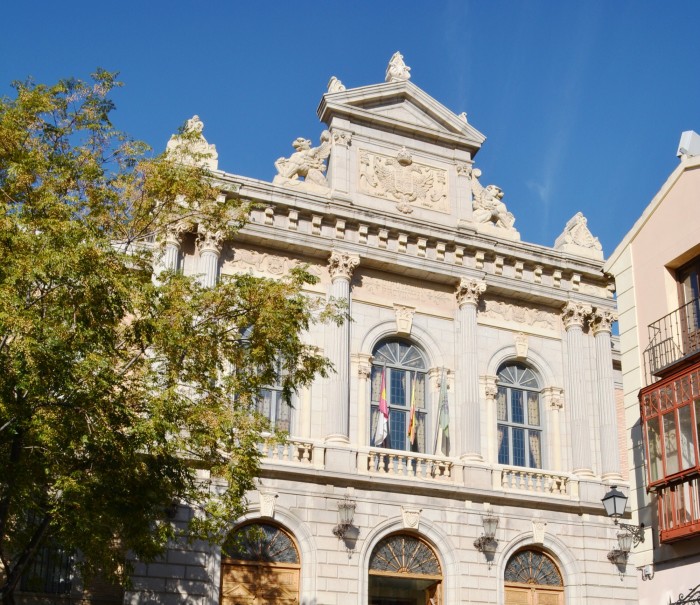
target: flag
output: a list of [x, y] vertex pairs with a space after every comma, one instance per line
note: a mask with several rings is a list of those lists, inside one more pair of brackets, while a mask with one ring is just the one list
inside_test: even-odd
[[[437, 454], [439, 443], [449, 438], [449, 408], [447, 390], [446, 370], [443, 367], [440, 387], [438, 421], [438, 429], [436, 437], [435, 452]], [[438, 437], [442, 431], [442, 440]]]
[[414, 375], [412, 385], [410, 408], [410, 416], [407, 434], [410, 444], [414, 445], [416, 437], [416, 417], [415, 394], [416, 382], [417, 382], [415, 374]]
[[385, 366], [382, 370], [379, 406], [379, 415], [374, 437], [374, 445], [379, 446], [383, 444], [388, 435], [388, 421], [389, 415], [386, 394], [386, 369]]

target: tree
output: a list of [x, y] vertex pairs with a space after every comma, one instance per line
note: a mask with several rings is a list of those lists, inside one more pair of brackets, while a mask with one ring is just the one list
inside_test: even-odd
[[[0, 100], [0, 469], [0, 591], [4, 604], [12, 603], [20, 578], [41, 546], [51, 540], [80, 555], [87, 575], [98, 571], [126, 580], [125, 552], [147, 561], [161, 553], [177, 531], [164, 514], [175, 500], [197, 509], [187, 536], [222, 541], [228, 523], [245, 512], [245, 496], [258, 472], [260, 434], [270, 427], [254, 409], [258, 390], [280, 378], [286, 396], [329, 369], [328, 362], [302, 341], [301, 334], [318, 318], [339, 320], [337, 309], [322, 309], [302, 290], [316, 278], [300, 268], [278, 282], [239, 275], [206, 289], [194, 278], [170, 271], [156, 272], [167, 231], [178, 224], [232, 236], [248, 210], [238, 199], [222, 196], [196, 151], [199, 133], [181, 130], [185, 156], [150, 156], [148, 147], [125, 136], [112, 126], [110, 92], [117, 84], [114, 75], [100, 70], [90, 81], [64, 80], [53, 86], [15, 83], [16, 96]], [[215, 495], [208, 476], [223, 478], [227, 487]]]

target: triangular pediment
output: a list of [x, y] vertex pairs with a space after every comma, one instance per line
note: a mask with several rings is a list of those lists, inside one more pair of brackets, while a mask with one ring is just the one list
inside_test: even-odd
[[333, 116], [342, 116], [352, 122], [375, 123], [381, 127], [398, 130], [423, 132], [425, 137], [449, 139], [454, 144], [471, 148], [474, 152], [480, 148], [486, 137], [475, 128], [462, 116], [457, 115], [408, 80], [378, 84], [325, 94], [318, 109], [318, 115], [323, 122], [329, 123]]

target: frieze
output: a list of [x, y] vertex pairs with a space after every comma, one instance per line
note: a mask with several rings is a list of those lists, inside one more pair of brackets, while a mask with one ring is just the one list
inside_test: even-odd
[[418, 308], [422, 306], [422, 310], [452, 316], [455, 306], [455, 299], [452, 293], [421, 287], [410, 283], [391, 281], [365, 274], [355, 274], [352, 281], [353, 299], [369, 302], [375, 302], [392, 305], [396, 303], [413, 306]]
[[404, 214], [411, 214], [415, 206], [449, 214], [450, 210], [448, 199], [447, 171], [415, 162], [407, 149], [403, 148], [393, 157], [364, 150], [359, 151], [360, 168], [359, 189], [363, 193], [397, 203], [397, 209]]
[[289, 274], [292, 268], [306, 266], [307, 271], [317, 277], [321, 277], [325, 274], [318, 265], [309, 264], [300, 259], [260, 252], [254, 249], [242, 248], [237, 248], [232, 251], [231, 257], [226, 259], [222, 269], [222, 273], [238, 273], [245, 272], [254, 273], [263, 276], [280, 277]]
[[535, 307], [524, 305], [518, 305], [495, 299], [489, 299], [483, 301], [479, 314], [480, 317], [502, 320], [538, 328], [542, 328], [556, 330], [560, 328], [559, 317], [555, 314]]

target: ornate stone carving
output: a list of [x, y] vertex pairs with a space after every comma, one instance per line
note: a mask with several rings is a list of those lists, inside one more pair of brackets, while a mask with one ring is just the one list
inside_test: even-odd
[[568, 301], [562, 309], [562, 320], [567, 330], [575, 326], [582, 327], [587, 316], [591, 314], [592, 310], [591, 306], [586, 304], [572, 301]]
[[341, 81], [335, 76], [331, 76], [331, 77], [328, 83], [327, 90], [328, 93], [332, 93], [341, 92], [346, 90], [346, 88]]
[[352, 132], [338, 129], [334, 129], [332, 133], [333, 140], [334, 144], [347, 148], [351, 145], [352, 137]]
[[389, 281], [363, 274], [361, 280], [356, 279], [353, 285], [355, 298], [382, 303], [388, 300], [397, 300], [417, 306], [423, 305], [431, 308], [432, 312], [440, 311], [444, 314], [449, 314], [453, 308], [455, 298], [451, 294], [433, 289], [407, 283]]
[[562, 388], [550, 386], [543, 389], [542, 392], [543, 402], [552, 409], [557, 410], [563, 409], [564, 401], [564, 393]]
[[[183, 134], [178, 134], [172, 135], [166, 146], [166, 152], [174, 156], [177, 160], [187, 164], [193, 164], [200, 165], [211, 170], [218, 170], [218, 155], [215, 145], [208, 143], [202, 134], [204, 127], [202, 120], [196, 114], [186, 122]], [[191, 152], [192, 154], [204, 156], [196, 159], [190, 157]]]
[[221, 251], [223, 243], [223, 234], [218, 231], [213, 232], [200, 228], [198, 230], [196, 244], [199, 251], [200, 255], [204, 252], [210, 251], [215, 253], [218, 255]]
[[538, 520], [532, 520], [533, 544], [538, 544], [540, 545], [544, 543], [545, 531], [547, 524], [546, 522]]
[[394, 308], [396, 316], [397, 334], [403, 336], [410, 336], [412, 326], [412, 322], [415, 312], [415, 308], [394, 303]]
[[485, 292], [486, 288], [486, 284], [484, 281], [466, 277], [462, 277], [456, 291], [457, 300], [460, 307], [466, 304], [476, 305], [481, 294]]
[[484, 385], [484, 390], [487, 401], [495, 401], [498, 391], [497, 382], [497, 378], [498, 377], [494, 376], [487, 375], [482, 377]]
[[260, 515], [263, 517], [268, 517], [273, 518], [275, 511], [275, 502], [278, 495], [276, 492], [268, 490], [258, 490], [260, 505]]
[[403, 55], [397, 51], [392, 56], [388, 64], [385, 77], [385, 81], [388, 82], [405, 81], [410, 79], [410, 68], [405, 63], [403, 59]]
[[587, 257], [602, 260], [603, 257], [602, 246], [597, 238], [593, 236], [587, 226], [587, 220], [580, 211], [567, 222], [563, 232], [559, 235], [555, 241], [554, 248], [560, 250]]
[[179, 248], [182, 241], [182, 235], [192, 229], [192, 225], [184, 222], [179, 222], [168, 226], [166, 231], [165, 242]]
[[350, 280], [355, 269], [360, 264], [360, 260], [359, 256], [336, 250], [333, 250], [329, 260], [329, 271], [332, 280], [342, 278]]
[[516, 357], [519, 359], [527, 359], [529, 345], [528, 340], [528, 335], [522, 332], [514, 334], [514, 340], [516, 352]]
[[441, 212], [449, 212], [447, 181], [447, 171], [414, 162], [410, 153], [404, 146], [394, 158], [363, 150], [359, 152], [360, 164], [359, 187], [361, 192], [377, 197], [397, 202], [397, 209], [404, 214], [412, 214], [414, 205]]
[[287, 186], [298, 187], [312, 192], [327, 193], [328, 185], [325, 175], [327, 167], [325, 162], [329, 156], [331, 147], [331, 135], [326, 129], [320, 136], [321, 143], [318, 147], [312, 148], [311, 141], [302, 137], [297, 138], [292, 144], [296, 151], [288, 158], [282, 157], [274, 162], [278, 173], [273, 179], [273, 183]]
[[368, 380], [371, 375], [371, 365], [367, 363], [360, 363], [358, 366], [358, 375], [361, 379]]
[[403, 506], [401, 507], [402, 513], [402, 517], [403, 525], [405, 529], [409, 529], [418, 530], [420, 520], [420, 516], [422, 509], [411, 508]]
[[554, 330], [559, 328], [558, 318], [555, 314], [533, 307], [522, 305], [516, 305], [499, 300], [494, 299], [485, 301], [485, 308], [480, 312], [480, 316], [488, 318], [499, 319], [523, 325], [530, 327], [545, 328]]
[[611, 310], [597, 308], [592, 312], [591, 323], [592, 333], [595, 335], [601, 332], [612, 332], [612, 324], [618, 320], [618, 314]]
[[470, 177], [471, 175], [471, 165], [466, 163], [457, 163], [456, 165], [456, 169], [458, 176], [463, 176]]
[[296, 267], [302, 264], [306, 265], [307, 271], [318, 277], [322, 275], [321, 269], [316, 265], [309, 265], [298, 259], [274, 255], [247, 248], [236, 248], [234, 252], [234, 258], [225, 263], [224, 270], [239, 272], [246, 271], [250, 273], [255, 273], [277, 277], [288, 274], [292, 268]]
[[504, 195], [503, 191], [498, 187], [494, 185], [489, 185], [484, 188], [478, 180], [482, 172], [478, 169], [473, 169], [471, 173], [471, 177], [473, 200], [473, 220], [477, 223], [500, 229], [507, 233], [512, 237], [519, 236], [513, 225], [515, 221], [513, 214], [508, 211], [506, 205], [501, 201]]

